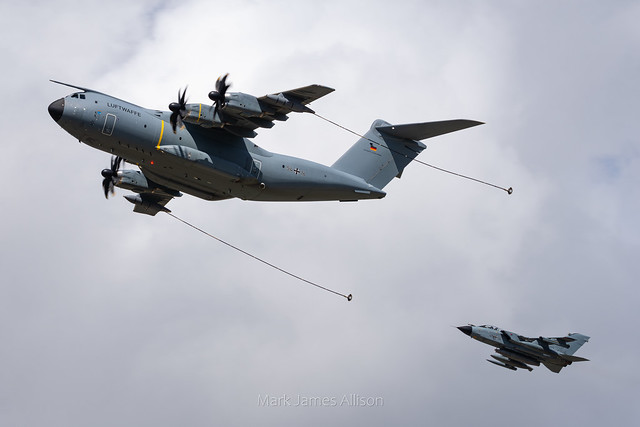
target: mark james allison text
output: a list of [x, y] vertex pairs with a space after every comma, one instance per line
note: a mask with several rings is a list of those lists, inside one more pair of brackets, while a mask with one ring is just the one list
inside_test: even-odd
[[339, 398], [335, 396], [305, 396], [300, 394], [293, 396], [285, 394], [278, 396], [268, 395], [258, 395], [258, 406], [263, 407], [339, 407], [343, 406], [354, 407], [379, 407], [384, 406], [384, 399], [381, 397], [361, 396], [354, 393], [343, 395]]

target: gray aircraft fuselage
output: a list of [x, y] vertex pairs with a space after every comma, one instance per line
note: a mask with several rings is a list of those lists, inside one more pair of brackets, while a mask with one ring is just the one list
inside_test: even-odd
[[[227, 94], [212, 91], [208, 96], [215, 100], [214, 105], [185, 103], [185, 92], [179, 93], [178, 102], [169, 104], [170, 112], [147, 109], [91, 89], [55, 82], [81, 90], [51, 103], [48, 108], [51, 117], [66, 131], [85, 144], [114, 155], [111, 169], [102, 170], [105, 197], [114, 185], [139, 194], [124, 197], [136, 205], [134, 211], [151, 215], [167, 210], [163, 205], [183, 192], [208, 200], [219, 200], [233, 198], [261, 201], [352, 201], [383, 198], [386, 194], [382, 189], [394, 178], [400, 178], [404, 169], [426, 146], [421, 140], [483, 124], [477, 121], [461, 119], [395, 125], [379, 120], [330, 167], [304, 159], [268, 152], [249, 140], [257, 135], [254, 128], [273, 128], [275, 121], [285, 121], [292, 112], [314, 112], [306, 105], [334, 90], [325, 86], [312, 85], [258, 98], [238, 92]], [[121, 159], [138, 166], [141, 171], [119, 170]], [[216, 88], [226, 90], [225, 77]]]
[[[245, 138], [230, 134], [220, 129], [207, 129], [188, 123], [174, 134], [168, 122], [170, 113], [144, 108], [98, 92], [89, 91], [75, 93], [52, 103], [49, 108], [51, 115], [61, 127], [80, 141], [94, 148], [120, 156], [129, 163], [138, 165], [146, 177], [163, 186], [209, 200], [218, 200], [236, 197], [247, 200], [272, 201], [307, 201], [377, 199], [385, 196], [384, 192], [368, 183], [364, 179], [327, 166], [303, 159], [269, 152]], [[209, 155], [206, 164], [196, 157], [202, 153]]]

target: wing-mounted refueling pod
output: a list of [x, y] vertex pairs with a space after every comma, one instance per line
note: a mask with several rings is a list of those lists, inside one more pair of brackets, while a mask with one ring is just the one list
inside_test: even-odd
[[142, 172], [133, 170], [119, 170], [117, 173], [114, 185], [118, 187], [139, 193], [146, 192], [156, 192], [161, 191], [167, 195], [173, 197], [181, 197], [182, 195], [180, 192], [166, 188], [161, 189], [153, 183], [150, 182]]
[[146, 178], [142, 172], [133, 170], [122, 170], [117, 172], [114, 182], [115, 186], [132, 191], [139, 194], [131, 195], [124, 195], [125, 199], [135, 205], [134, 212], [142, 213], [153, 216], [159, 212], [172, 212], [164, 206], [174, 197], [181, 197], [182, 193], [156, 184]]

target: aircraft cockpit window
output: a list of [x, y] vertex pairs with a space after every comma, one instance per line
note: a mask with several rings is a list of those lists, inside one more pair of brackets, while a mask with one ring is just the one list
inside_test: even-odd
[[496, 327], [491, 325], [483, 325], [480, 327], [482, 327], [495, 330], [499, 330], [500, 329]]
[[80, 96], [80, 99], [85, 99], [85, 95], [83, 94], [78, 95]]
[[75, 93], [71, 95], [71, 98], [78, 98], [78, 93]]

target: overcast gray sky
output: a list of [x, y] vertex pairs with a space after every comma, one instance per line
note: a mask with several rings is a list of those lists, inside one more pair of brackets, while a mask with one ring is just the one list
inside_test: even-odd
[[[0, 261], [0, 424], [4, 426], [345, 425], [538, 425], [545, 423], [591, 426], [637, 424], [640, 393], [638, 325], [640, 150], [637, 137], [640, 87], [640, 4], [636, 1], [316, 1], [180, 1], [111, 1], [0, 2], [2, 99], [3, 182]], [[72, 90], [47, 81], [55, 79], [99, 90], [149, 108], [165, 109], [187, 83], [191, 101], [205, 101], [218, 76], [229, 72], [233, 90], [262, 95], [318, 82], [337, 91], [313, 104], [317, 112], [362, 133], [379, 117], [396, 124], [467, 117], [487, 124], [430, 140], [418, 159], [514, 189], [513, 195], [414, 164], [386, 187], [386, 199], [353, 203], [304, 203], [208, 202], [188, 196], [170, 202], [175, 214], [218, 236], [310, 280], [355, 297], [351, 302], [301, 283], [225, 247], [165, 215], [134, 215], [121, 190], [107, 202], [102, 195], [100, 170], [108, 166], [110, 156], [78, 143], [51, 120], [45, 107]], [[467, 323], [492, 324], [530, 336], [582, 333], [593, 337], [577, 354], [592, 360], [568, 367], [556, 375], [542, 367], [530, 372], [501, 370], [483, 360], [493, 351], [452, 328]], [[262, 148], [330, 164], [355, 142], [355, 137], [310, 115], [297, 115], [254, 138]], [[376, 402], [371, 406], [342, 404], [353, 395]], [[297, 399], [325, 399], [327, 406], [296, 405]], [[267, 397], [283, 398], [279, 407], [260, 404]]]

